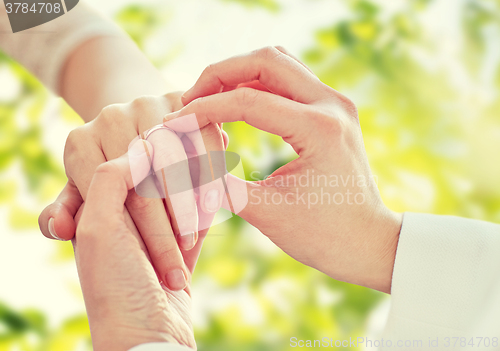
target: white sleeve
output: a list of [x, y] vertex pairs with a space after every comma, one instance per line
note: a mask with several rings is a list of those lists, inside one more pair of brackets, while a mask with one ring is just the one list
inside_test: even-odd
[[[459, 348], [444, 347], [445, 337], [463, 337], [500, 337], [500, 259], [500, 225], [475, 220], [446, 216], [406, 213], [404, 219], [397, 250], [393, 276], [391, 308], [384, 338], [394, 343], [398, 340], [410, 343], [414, 340], [422, 340], [424, 349], [429, 348], [429, 340], [435, 341], [439, 337], [439, 346], [451, 350]], [[382, 351], [392, 349], [381, 347]], [[406, 350], [421, 349], [409, 347]]]
[[32, 73], [47, 87], [59, 95], [59, 77], [65, 61], [76, 48], [91, 38], [102, 36], [123, 36], [124, 34], [114, 23], [104, 18], [80, 1], [75, 7], [62, 16], [39, 26], [16, 33], [12, 33], [8, 16], [6, 12], [4, 2], [0, 1], [0, 49], [27, 68]]
[[193, 351], [193, 349], [183, 345], [174, 344], [165, 342], [161, 342], [159, 343], [152, 343], [144, 344], [136, 346], [129, 350], [130, 351]]

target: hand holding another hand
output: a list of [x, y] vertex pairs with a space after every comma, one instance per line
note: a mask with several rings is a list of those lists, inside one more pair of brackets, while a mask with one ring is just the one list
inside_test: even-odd
[[[293, 147], [299, 157], [277, 170], [267, 180], [247, 183], [249, 194], [249, 203], [239, 215], [259, 229], [288, 254], [303, 263], [324, 272], [333, 278], [390, 293], [392, 272], [401, 224], [402, 216], [391, 211], [383, 204], [368, 163], [355, 105], [346, 97], [324, 84], [304, 65], [281, 48], [269, 47], [211, 65], [204, 71], [194, 86], [183, 95], [184, 108], [165, 117], [165, 125], [180, 132], [188, 131], [175, 119], [194, 113], [200, 126], [225, 122], [243, 121], [257, 128], [280, 136]], [[228, 184], [233, 202], [238, 200], [235, 186], [240, 180], [230, 176]]]
[[[172, 93], [164, 96], [139, 98], [129, 103], [108, 106], [92, 121], [72, 131], [67, 140], [64, 158], [65, 166], [69, 181], [57, 200], [43, 211], [39, 219], [40, 228], [46, 237], [67, 240], [73, 239], [76, 228], [74, 218], [86, 198], [89, 185], [95, 170], [100, 164], [124, 154], [133, 140], [161, 123], [164, 115], [182, 107], [179, 93]], [[198, 207], [192, 189], [176, 196], [172, 201], [164, 201], [161, 197], [151, 198], [140, 196], [132, 189], [124, 205], [125, 222], [153, 263], [161, 280], [171, 289], [180, 290], [185, 288], [192, 272], [208, 229], [199, 227], [200, 221], [207, 223], [213, 219], [214, 213], [203, 206]], [[200, 141], [184, 135], [180, 138], [176, 133], [166, 129], [157, 129], [149, 135], [148, 139], [154, 146], [158, 156], [154, 165], [155, 171], [185, 160], [198, 152], [202, 153], [212, 150], [223, 150], [227, 141], [227, 136], [218, 125], [210, 125], [200, 130], [198, 134], [204, 140]], [[191, 180], [191, 171], [186, 162], [186, 167], [177, 168], [179, 178]], [[212, 187], [208, 185], [204, 189], [207, 193]], [[199, 146], [194, 146], [193, 141]]]
[[187, 292], [183, 290], [174, 292], [165, 287], [161, 287], [153, 267], [149, 261], [145, 250], [128, 227], [123, 210], [129, 191], [134, 186], [131, 173], [133, 169], [134, 180], [148, 176], [155, 151], [150, 143], [140, 140], [135, 143], [127, 154], [98, 166], [90, 184], [74, 241], [76, 262], [86, 306], [92, 338], [94, 350], [127, 350], [137, 345], [150, 342], [168, 342], [196, 348], [192, 328], [190, 312], [191, 299]]

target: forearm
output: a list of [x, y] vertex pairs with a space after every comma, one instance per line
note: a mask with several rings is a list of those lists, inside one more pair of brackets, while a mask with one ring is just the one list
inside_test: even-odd
[[76, 112], [87, 122], [95, 118], [104, 107], [111, 104], [127, 102], [144, 95], [161, 95], [167, 93], [167, 85], [160, 73], [147, 59], [135, 44], [125, 36], [104, 36], [94, 38], [87, 41], [74, 50], [66, 61], [60, 76], [60, 89], [61, 95]]

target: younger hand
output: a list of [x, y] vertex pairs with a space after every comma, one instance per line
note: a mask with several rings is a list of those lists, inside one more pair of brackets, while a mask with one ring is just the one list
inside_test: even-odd
[[[288, 254], [303, 263], [322, 271], [336, 279], [384, 291], [390, 292], [392, 273], [402, 216], [389, 210], [382, 202], [367, 160], [356, 108], [349, 99], [323, 83], [304, 65], [281, 48], [270, 47], [210, 65], [202, 74], [194, 86], [183, 95], [184, 109], [166, 116], [165, 124], [179, 131], [184, 131], [175, 118], [195, 113], [200, 127], [212, 123], [243, 121], [260, 129], [280, 136], [293, 147], [299, 157], [277, 170], [265, 181], [247, 182], [249, 203], [239, 215], [259, 229]], [[237, 178], [231, 177], [227, 181], [232, 202], [247, 198], [243, 193], [238, 196]]]

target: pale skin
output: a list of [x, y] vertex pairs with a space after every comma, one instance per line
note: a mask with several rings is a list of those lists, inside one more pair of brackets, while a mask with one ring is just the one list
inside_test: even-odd
[[[88, 41], [76, 49], [67, 60], [61, 76], [61, 95], [88, 124], [74, 130], [69, 136], [65, 151], [65, 166], [69, 181], [55, 202], [43, 211], [39, 219], [40, 228], [45, 236], [52, 239], [69, 240], [74, 237], [76, 227], [73, 219], [85, 199], [93, 172], [102, 163], [120, 156], [127, 151], [130, 143], [134, 138], [156, 125], [161, 124], [163, 116], [182, 107], [178, 93], [164, 94], [167, 85], [160, 73], [144, 56], [131, 40], [125, 37], [100, 37]], [[140, 198], [132, 191], [123, 210], [128, 226], [135, 236], [142, 237], [161, 280], [171, 289], [178, 290], [186, 288], [202, 243], [207, 230], [197, 230], [198, 216], [213, 216], [214, 210], [208, 211], [206, 206], [201, 206], [199, 212], [193, 199], [185, 199], [180, 205], [183, 215], [182, 228], [170, 223], [175, 217], [168, 215], [167, 210], [172, 204], [159, 199]], [[174, 134], [163, 131], [152, 135], [152, 141], [160, 152], [169, 153], [171, 163], [187, 158], [190, 154], [188, 137], [181, 140]], [[206, 150], [222, 150], [227, 143], [227, 136], [222, 130], [221, 125], [212, 125], [201, 130]], [[161, 133], [168, 134], [162, 139]]]
[[[356, 109], [349, 99], [324, 84], [306, 67], [282, 48], [269, 47], [223, 61], [208, 67], [193, 87], [182, 96], [184, 107], [173, 113], [166, 113], [165, 124], [179, 132], [188, 133], [184, 124], [175, 124], [178, 118], [195, 113], [199, 126], [238, 121], [243, 121], [260, 129], [280, 136], [295, 149], [299, 158], [280, 168], [266, 181], [246, 182], [247, 189], [251, 194], [249, 203], [239, 215], [260, 230], [288, 254], [299, 261], [323, 272], [333, 278], [390, 293], [393, 267], [403, 215], [389, 210], [382, 202], [367, 160]], [[87, 194], [86, 204], [76, 234], [76, 254], [95, 349], [110, 349], [112, 340], [120, 340], [122, 349], [141, 343], [156, 341], [176, 342], [193, 347], [185, 325], [189, 325], [188, 317], [175, 316], [165, 303], [158, 280], [148, 258], [142, 238], [131, 231], [123, 211], [129, 189], [133, 187], [129, 178], [130, 161], [123, 157], [98, 166]], [[298, 192], [316, 193], [321, 189], [317, 186], [298, 187], [282, 181], [283, 176], [302, 176], [313, 170], [318, 175], [361, 175], [368, 181], [364, 184], [347, 184], [337, 188], [326, 187], [323, 191], [362, 194], [365, 201], [359, 204], [344, 203], [336, 205], [289, 203], [274, 204], [265, 201], [265, 196]], [[233, 185], [244, 180], [228, 177], [229, 194], [234, 202], [240, 200], [239, 188]], [[127, 265], [132, 261], [120, 256], [119, 245], [124, 245], [129, 258], [134, 250], [138, 264], [131, 272]], [[107, 288], [109, 272], [101, 268], [110, 266], [116, 267], [118, 280]], [[124, 288], [125, 296], [116, 287], [130, 280], [139, 279], [140, 287], [133, 284]], [[85, 252], [98, 252], [100, 260], [98, 265], [91, 262], [95, 258]], [[141, 298], [128, 300], [135, 292]], [[154, 303], [144, 305], [143, 298]], [[262, 201], [252, 201], [252, 197]]]
[[96, 168], [87, 192], [86, 205], [81, 214], [74, 242], [76, 262], [86, 306], [94, 350], [127, 350], [137, 345], [149, 342], [169, 342], [196, 348], [192, 328], [190, 313], [190, 297], [185, 290], [173, 291], [161, 286], [142, 242], [128, 227], [123, 211], [123, 207], [130, 190], [134, 185], [131, 174], [133, 168], [135, 177], [144, 178], [148, 173], [155, 153], [152, 145], [146, 141], [138, 140], [130, 149], [129, 153], [102, 164]]
[[[187, 132], [174, 121], [180, 117], [195, 113], [200, 126], [216, 123], [243, 121], [261, 130], [281, 136], [300, 157], [275, 171], [266, 181], [248, 182], [249, 203], [239, 215], [260, 230], [289, 255], [301, 262], [319, 270], [335, 279], [390, 293], [393, 267], [403, 215], [389, 210], [382, 201], [369, 166], [365, 150], [356, 107], [349, 99], [323, 83], [303, 64], [280, 47], [268, 47], [245, 55], [237, 56], [209, 66], [202, 74], [194, 86], [183, 95], [182, 100], [185, 105], [181, 110], [166, 116], [165, 123], [172, 128]], [[351, 182], [335, 186], [314, 184], [305, 187], [286, 181], [312, 175], [334, 176], [346, 178], [364, 179], [365, 183]], [[318, 198], [325, 192], [333, 198], [337, 192], [345, 195], [344, 201], [311, 204], [301, 201], [301, 195], [317, 194]], [[242, 196], [232, 193], [233, 202]], [[231, 192], [231, 182], [239, 182], [234, 176], [229, 183]], [[270, 201], [274, 196], [282, 202]], [[346, 199], [349, 193], [352, 197], [350, 202]], [[359, 200], [355, 204], [354, 195]]]

